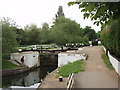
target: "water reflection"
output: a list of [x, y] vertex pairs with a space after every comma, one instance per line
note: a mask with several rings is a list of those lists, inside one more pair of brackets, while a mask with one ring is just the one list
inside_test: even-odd
[[20, 78], [18, 78], [12, 81], [12, 85], [19, 86], [24, 86], [24, 87], [32, 85], [35, 83], [39, 82], [40, 81], [39, 74], [39, 70], [35, 70], [37, 71], [33, 71], [29, 73], [25, 76]]
[[58, 67], [54, 66], [44, 66], [46, 67], [41, 67], [33, 70], [31, 71], [16, 75], [4, 76], [2, 79], [2, 87], [5, 88], [12, 86], [20, 86], [27, 87], [33, 85], [37, 83], [40, 83], [41, 82], [41, 78], [42, 79], [46, 76], [47, 72], [50, 72], [56, 69]]

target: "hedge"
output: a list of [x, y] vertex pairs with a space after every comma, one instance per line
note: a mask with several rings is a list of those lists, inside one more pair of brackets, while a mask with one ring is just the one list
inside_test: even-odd
[[119, 21], [120, 23], [120, 18], [117, 20], [113, 20], [110, 24], [105, 26], [105, 27], [101, 32], [101, 39], [102, 43], [105, 47], [105, 48], [109, 50], [111, 54], [115, 56], [120, 59], [120, 35], [119, 37], [120, 33], [120, 28]]

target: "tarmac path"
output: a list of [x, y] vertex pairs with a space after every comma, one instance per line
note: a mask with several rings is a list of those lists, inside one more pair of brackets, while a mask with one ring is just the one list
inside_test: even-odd
[[[87, 47], [83, 48], [83, 50], [81, 51], [85, 52], [87, 55], [88, 53], [88, 59], [84, 62], [86, 63], [85, 67], [85, 71], [83, 72], [81, 72], [77, 74], [75, 74], [75, 88], [118, 88], [118, 77], [117, 73], [113, 70], [109, 70], [106, 66], [101, 56], [102, 52], [103, 54], [104, 52], [102, 48], [102, 46], [96, 46], [92, 47]], [[78, 51], [78, 52], [82, 52], [80, 51]]]

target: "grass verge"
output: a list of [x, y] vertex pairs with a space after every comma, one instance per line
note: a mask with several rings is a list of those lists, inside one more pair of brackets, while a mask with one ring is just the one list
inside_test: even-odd
[[14, 64], [12, 64], [12, 63], [8, 61], [2, 60], [2, 69], [7, 69], [16, 68], [21, 67]]
[[84, 71], [85, 62], [83, 60], [79, 60], [77, 61], [76, 61], [72, 63], [68, 63], [67, 65], [63, 66], [58, 69], [59, 73], [58, 76], [68, 77], [70, 75], [68, 74], [74, 73], [78, 73]]
[[102, 59], [103, 57], [104, 62], [109, 69], [112, 70], [114, 69], [112, 65], [109, 60], [108, 56], [106, 54], [102, 54]]

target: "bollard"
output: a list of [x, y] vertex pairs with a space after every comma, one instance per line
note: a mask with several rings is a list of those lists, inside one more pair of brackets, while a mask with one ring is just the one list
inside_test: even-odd
[[59, 82], [63, 82], [63, 77], [61, 76], [59, 76]]

